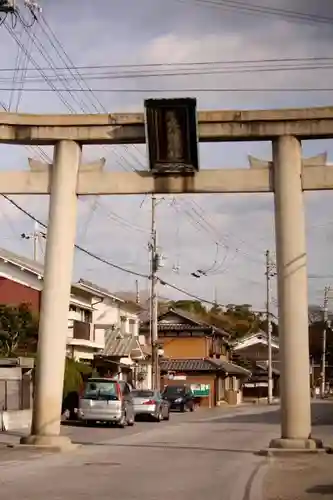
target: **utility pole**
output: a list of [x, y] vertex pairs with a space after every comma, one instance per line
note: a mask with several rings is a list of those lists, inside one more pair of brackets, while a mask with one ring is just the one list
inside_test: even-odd
[[39, 228], [38, 223], [35, 223], [34, 231], [31, 233], [22, 233], [20, 238], [28, 240], [32, 239], [33, 245], [33, 260], [37, 262], [39, 260], [38, 249], [39, 239], [40, 237], [45, 238], [46, 236], [44, 232], [39, 231]]
[[137, 280], [135, 281], [136, 289], [136, 304], [140, 304], [140, 296], [139, 285], [139, 281]]
[[152, 357], [152, 389], [159, 389], [159, 368], [158, 343], [158, 308], [157, 285], [157, 274], [159, 257], [157, 253], [156, 221], [156, 209], [157, 201], [155, 195], [152, 195], [151, 199], [152, 205], [151, 232], [150, 253], [151, 271], [150, 275], [151, 281], [151, 301], [150, 313], [151, 335]]
[[322, 346], [321, 369], [321, 398], [325, 398], [326, 378], [326, 348], [327, 338], [328, 316], [328, 294], [330, 290], [330, 286], [326, 286], [324, 292], [324, 297], [323, 318], [324, 324], [322, 342]]
[[273, 385], [272, 362], [272, 335], [271, 314], [270, 310], [271, 296], [270, 279], [277, 274], [273, 270], [274, 266], [271, 261], [269, 249], [266, 252], [266, 273], [265, 271], [266, 279], [266, 309], [267, 331], [268, 353], [268, 404], [273, 404]]

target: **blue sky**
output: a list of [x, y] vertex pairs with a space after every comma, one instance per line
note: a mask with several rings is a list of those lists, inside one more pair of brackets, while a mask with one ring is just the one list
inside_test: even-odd
[[[249, 15], [240, 10], [217, 7], [204, 0], [125, 0], [121, 1], [93, 0], [41, 0], [44, 18], [62, 45], [51, 45], [45, 21], [28, 31], [35, 41], [30, 52], [29, 35], [18, 24], [14, 32], [41, 67], [48, 69], [51, 61], [58, 68], [64, 67], [64, 49], [76, 66], [144, 64], [315, 57], [331, 57], [333, 31], [332, 24], [293, 22], [287, 16]], [[165, 265], [160, 275], [177, 286], [212, 301], [216, 293], [220, 303], [251, 303], [256, 308], [263, 309], [265, 297], [264, 274], [264, 254], [267, 247], [274, 253], [273, 195], [212, 195], [208, 196], [166, 197], [160, 201], [157, 211], [158, 243], [165, 258]], [[61, 93], [76, 112], [110, 111], [142, 111], [144, 97], [195, 95], [191, 88], [222, 88], [333, 87], [333, 69], [301, 70], [289, 71], [142, 78], [136, 77], [87, 80], [93, 89], [115, 89], [111, 92]], [[100, 198], [79, 199], [77, 242], [105, 258], [139, 272], [148, 273], [148, 244], [150, 217], [150, 200], [142, 197]], [[309, 275], [325, 277], [309, 279], [310, 302], [322, 303], [324, 286], [332, 280], [331, 248], [333, 240], [332, 193], [309, 193], [305, 195], [308, 235]], [[331, 105], [333, 92], [319, 93], [201, 92], [196, 94], [199, 109], [239, 109]], [[269, 159], [271, 155], [269, 143], [200, 144], [200, 168], [246, 167], [248, 153]], [[112, 269], [76, 252], [74, 278], [84, 277], [114, 291], [135, 289], [135, 277]], [[2, 246], [26, 255], [33, 255], [31, 242], [20, 239], [20, 233], [33, 231], [33, 223], [2, 199], [0, 222]], [[147, 168], [146, 149], [139, 147], [85, 147], [84, 157], [89, 160], [105, 156], [109, 170]], [[21, 112], [60, 113], [69, 111], [54, 92], [23, 92], [18, 108]], [[320, 2], [320, 8], [309, 1], [256, 0], [260, 5], [333, 17], [333, 6], [328, 2]], [[27, 157], [39, 154], [25, 148], [1, 145], [2, 169], [27, 169]], [[17, 43], [3, 25], [0, 29], [0, 46], [7, 49], [0, 54], [0, 68], [14, 68], [18, 52]], [[44, 198], [15, 197], [16, 201], [43, 221], [47, 220], [48, 199]], [[331, 162], [333, 157], [332, 141], [311, 141], [304, 144], [304, 157], [327, 151]], [[29, 72], [28, 76], [37, 80], [25, 83], [25, 88], [48, 88], [37, 72]], [[12, 95], [12, 110], [18, 95], [0, 89], [0, 101], [8, 105]], [[197, 269], [209, 270], [206, 277], [196, 280], [190, 274]], [[163, 287], [160, 294], [177, 298], [177, 292]], [[181, 92], [152, 92], [176, 88], [185, 90]], [[0, 82], [0, 88], [11, 86], [10, 80]], [[146, 280], [139, 282], [142, 289], [147, 287]], [[69, 87], [75, 87], [75, 80], [68, 80]], [[136, 92], [118, 92], [134, 88]], [[89, 68], [81, 73], [89, 76]], [[49, 68], [47, 74], [55, 76]]]

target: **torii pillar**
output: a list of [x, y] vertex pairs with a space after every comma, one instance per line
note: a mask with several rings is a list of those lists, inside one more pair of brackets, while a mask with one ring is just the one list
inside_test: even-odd
[[29, 160], [31, 170], [35, 172], [42, 172], [49, 168], [51, 172], [51, 178], [48, 226], [46, 246], [44, 279], [39, 324], [36, 378], [31, 431], [31, 435], [20, 440], [22, 444], [34, 445], [62, 450], [73, 446], [69, 438], [60, 434], [61, 413], [68, 327], [68, 318], [75, 243], [77, 208], [77, 179], [79, 169], [91, 170], [103, 168], [105, 160], [103, 159], [95, 164], [81, 165], [81, 146], [76, 142], [69, 140], [62, 140], [55, 145], [53, 165], [44, 164], [34, 160]]
[[300, 450], [321, 448], [323, 443], [311, 438], [311, 409], [309, 372], [308, 303], [305, 215], [302, 184], [302, 165], [306, 164], [317, 165], [326, 161], [325, 154], [303, 161], [301, 144], [299, 140], [292, 136], [281, 136], [273, 141], [273, 164], [250, 158], [251, 168], [257, 168], [271, 166], [275, 206], [275, 225], [278, 292], [279, 327], [281, 377], [281, 437], [270, 442], [268, 453], [285, 449]]

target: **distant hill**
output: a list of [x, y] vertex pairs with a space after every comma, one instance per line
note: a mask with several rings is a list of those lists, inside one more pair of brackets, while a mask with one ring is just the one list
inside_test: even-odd
[[[136, 293], [132, 291], [117, 291], [112, 293], [116, 296], [124, 300], [129, 301], [136, 302]], [[145, 308], [149, 308], [150, 294], [150, 292], [146, 290], [143, 290], [139, 292], [140, 302], [141, 306]], [[159, 297], [159, 302], [163, 302], [162, 303], [171, 301], [170, 300], [170, 299], [162, 297]]]

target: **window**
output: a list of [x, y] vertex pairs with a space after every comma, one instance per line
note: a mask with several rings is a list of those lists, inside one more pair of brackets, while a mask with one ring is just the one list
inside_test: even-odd
[[155, 394], [154, 391], [146, 390], [136, 390], [132, 391], [132, 396], [135, 398], [153, 398]]
[[70, 304], [69, 309], [69, 311], [76, 312], [77, 312], [77, 307], [74, 305]]
[[92, 312], [88, 310], [82, 309], [81, 312], [81, 317], [82, 321], [88, 323], [92, 323]]
[[84, 396], [82, 396], [86, 399], [97, 400], [117, 400], [118, 398], [117, 390], [117, 386], [116, 382], [112, 381], [96, 380], [91, 380], [87, 382], [85, 387]]
[[128, 329], [130, 334], [134, 334], [135, 333], [136, 321], [133, 319], [129, 319], [129, 324]]
[[120, 330], [121, 334], [125, 334], [126, 332], [127, 320], [126, 316], [120, 316]]

